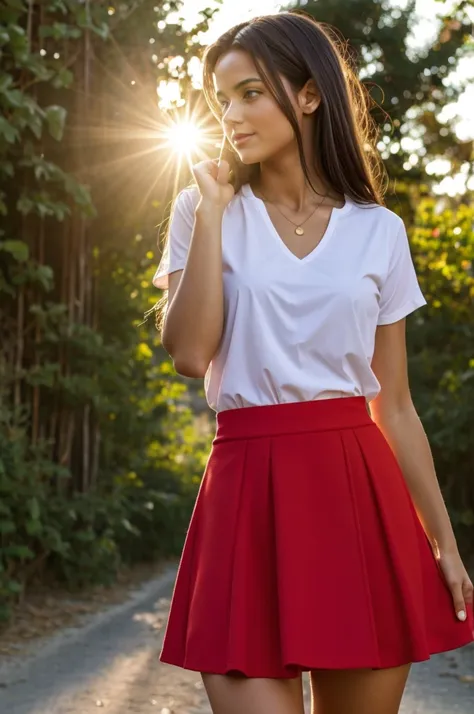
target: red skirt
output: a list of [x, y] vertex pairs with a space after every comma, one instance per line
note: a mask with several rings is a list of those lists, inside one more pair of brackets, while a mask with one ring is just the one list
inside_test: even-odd
[[452, 599], [413, 505], [402, 472], [385, 438], [371, 419], [363, 397], [350, 397], [225, 410], [217, 414], [217, 429], [188, 530], [176, 580], [160, 661], [195, 671], [253, 677], [291, 678], [311, 669], [385, 668], [428, 659], [432, 654], [457, 648], [474, 640], [473, 614], [469, 608], [466, 622], [456, 619]]

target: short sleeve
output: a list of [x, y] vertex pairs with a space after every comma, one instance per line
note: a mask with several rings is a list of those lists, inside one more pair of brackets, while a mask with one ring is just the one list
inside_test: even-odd
[[391, 255], [387, 274], [381, 289], [379, 308], [378, 325], [391, 324], [405, 317], [420, 307], [427, 304], [419, 285], [412, 258], [407, 234], [404, 223], [400, 220], [400, 226], [391, 250]]
[[198, 198], [198, 191], [193, 187], [180, 192], [175, 201], [170, 220], [168, 238], [157, 269], [152, 280], [154, 286], [161, 289], [168, 289], [168, 275], [177, 270], [184, 269], [186, 262], [194, 224], [194, 213]]

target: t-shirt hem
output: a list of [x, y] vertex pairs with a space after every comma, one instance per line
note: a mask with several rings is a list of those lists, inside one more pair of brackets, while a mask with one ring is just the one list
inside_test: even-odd
[[377, 322], [377, 325], [382, 325], [391, 324], [405, 317], [413, 312], [417, 309], [427, 304], [427, 301], [423, 298], [418, 298], [420, 299], [411, 300], [405, 304], [396, 311], [384, 316], [380, 317]]

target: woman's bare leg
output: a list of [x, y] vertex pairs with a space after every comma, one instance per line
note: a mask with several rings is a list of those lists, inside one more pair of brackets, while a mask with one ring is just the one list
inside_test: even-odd
[[212, 709], [213, 714], [304, 714], [304, 708], [301, 676], [290, 679], [250, 678], [235, 676], [202, 673], [202, 678]]
[[340, 670], [314, 670], [310, 674], [312, 697], [312, 714], [398, 714], [401, 701], [411, 665], [407, 664], [400, 667], [376, 670], [368, 669]]

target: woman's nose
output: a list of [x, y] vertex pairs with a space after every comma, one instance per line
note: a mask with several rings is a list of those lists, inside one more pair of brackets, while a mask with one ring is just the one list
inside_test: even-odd
[[243, 120], [241, 111], [238, 106], [234, 103], [230, 103], [223, 117], [224, 121], [231, 125], [234, 124], [241, 124]]

